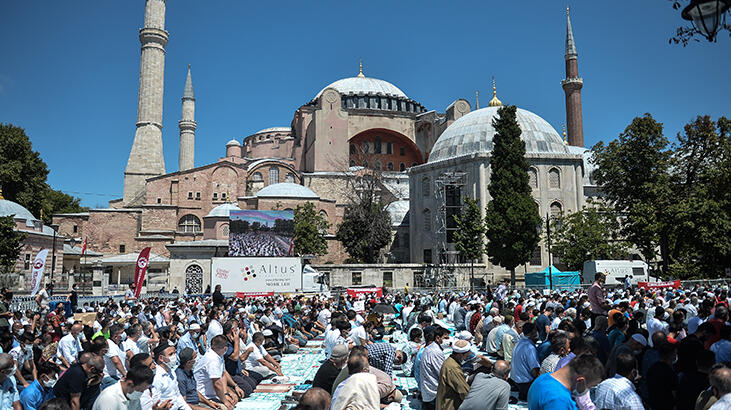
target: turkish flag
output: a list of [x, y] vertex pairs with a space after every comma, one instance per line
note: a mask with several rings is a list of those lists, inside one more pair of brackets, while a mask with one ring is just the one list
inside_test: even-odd
[[135, 267], [135, 298], [139, 298], [148, 265], [149, 265], [149, 257], [151, 248], [146, 246], [140, 253], [137, 260]]
[[85, 256], [85, 253], [87, 249], [87, 240], [85, 237], [85, 240], [84, 240], [81, 252], [81, 255], [82, 257]]

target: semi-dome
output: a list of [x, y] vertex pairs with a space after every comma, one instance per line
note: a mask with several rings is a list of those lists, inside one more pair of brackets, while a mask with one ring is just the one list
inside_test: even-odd
[[[498, 106], [492, 106], [473, 111], [460, 118], [450, 125], [440, 136], [434, 146], [429, 156], [430, 163], [479, 152], [488, 153], [492, 151], [495, 131], [492, 125], [493, 118], [497, 116]], [[529, 111], [517, 107], [516, 114], [516, 119], [522, 131], [521, 135], [526, 147], [526, 153], [533, 154], [570, 154], [569, 149], [556, 131], [549, 123], [539, 116]]]
[[212, 209], [206, 217], [224, 217], [228, 218], [230, 214], [230, 211], [237, 211], [241, 210], [236, 203], [225, 203], [217, 206]]
[[260, 198], [288, 198], [311, 199], [317, 199], [320, 197], [310, 189], [304, 186], [293, 183], [286, 182], [269, 185], [263, 188], [256, 193], [256, 196]]
[[333, 88], [341, 94], [372, 94], [408, 98], [403, 91], [394, 85], [386, 81], [378, 79], [361, 76], [341, 79], [330, 84], [318, 92], [314, 99], [319, 98], [326, 88]]

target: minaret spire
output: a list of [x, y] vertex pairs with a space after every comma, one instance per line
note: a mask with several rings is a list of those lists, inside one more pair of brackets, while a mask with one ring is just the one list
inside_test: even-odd
[[182, 101], [182, 114], [179, 123], [180, 135], [179, 158], [179, 170], [182, 171], [194, 168], [195, 132], [197, 125], [195, 118], [195, 99], [190, 65], [189, 63]]
[[476, 90], [476, 109], [480, 109], [479, 94], [479, 90]]
[[165, 29], [165, 12], [166, 4], [165, 0], [146, 0], [145, 5], [144, 27], [138, 32], [141, 45], [140, 72], [138, 103], [138, 110], [135, 136], [124, 175], [124, 185], [123, 206], [135, 206], [143, 204], [145, 200], [147, 179], [165, 173], [162, 138], [163, 95], [164, 79], [165, 47], [168, 40], [168, 33]]
[[565, 92], [566, 106], [566, 123], [568, 144], [572, 146], [584, 147], [583, 126], [583, 120], [581, 100], [581, 90], [583, 86], [583, 79], [579, 77], [578, 68], [578, 54], [576, 48], [569, 12], [569, 8], [567, 6], [567, 22], [565, 59], [566, 78], [561, 83]]

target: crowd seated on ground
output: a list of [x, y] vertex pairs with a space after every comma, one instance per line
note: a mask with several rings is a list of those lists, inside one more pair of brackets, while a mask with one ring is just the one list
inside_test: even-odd
[[[729, 295], [727, 285], [694, 285], [679, 289], [637, 289], [630, 286], [606, 290], [601, 273], [589, 289], [548, 292], [526, 289], [512, 289], [503, 282], [495, 289], [456, 293], [451, 291], [391, 292], [383, 296], [299, 295], [246, 298], [225, 297], [218, 288], [211, 296], [177, 295], [175, 299], [136, 298], [132, 284], [124, 299], [78, 304], [78, 297], [57, 304], [49, 301], [54, 289], [50, 283], [36, 301], [38, 309], [12, 309], [13, 294], [4, 288], [0, 305], [0, 409], [96, 409], [221, 409], [246, 408], [245, 401], [262, 383], [269, 384], [286, 375], [281, 362], [304, 349], [316, 348], [322, 359], [307, 392], [298, 399], [297, 409], [396, 409], [408, 403], [409, 408], [456, 410], [524, 408], [533, 409], [731, 409], [731, 325], [729, 321]], [[403, 388], [398, 378], [413, 378], [415, 388]], [[391, 314], [378, 311], [384, 304], [393, 308]]]

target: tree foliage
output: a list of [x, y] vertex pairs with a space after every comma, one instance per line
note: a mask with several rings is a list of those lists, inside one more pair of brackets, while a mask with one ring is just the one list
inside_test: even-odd
[[325, 234], [330, 227], [330, 225], [326, 218], [315, 209], [314, 204], [307, 201], [304, 205], [298, 205], [294, 211], [294, 234], [295, 238], [294, 249], [295, 254], [300, 255], [314, 255], [321, 256], [327, 254], [327, 243]]
[[380, 252], [391, 240], [391, 220], [384, 201], [382, 192], [381, 175], [379, 171], [366, 168], [359, 173], [357, 177], [353, 178], [352, 193], [346, 205], [342, 224], [338, 225], [336, 237], [344, 246], [351, 258], [360, 262], [369, 263], [377, 263]]
[[472, 261], [481, 258], [485, 251], [485, 227], [477, 200], [468, 197], [464, 197], [464, 207], [462, 213], [454, 216], [457, 228], [454, 235], [455, 243], [456, 248], [465, 259]]
[[615, 213], [611, 208], [597, 203], [596, 207], [591, 205], [579, 211], [570, 214], [560, 215], [551, 223], [552, 241], [552, 254], [560, 259], [571, 270], [582, 270], [584, 261], [608, 259], [625, 259], [629, 252], [629, 244], [619, 237], [619, 222]]
[[12, 272], [15, 263], [19, 256], [22, 249], [22, 243], [27, 235], [15, 230], [16, 225], [12, 215], [0, 217], [0, 273], [8, 273]]
[[503, 106], [498, 111], [498, 116], [492, 120], [496, 133], [493, 139], [494, 146], [491, 157], [491, 174], [488, 188], [491, 198], [486, 211], [486, 219], [487, 253], [491, 261], [511, 271], [511, 282], [515, 284], [515, 268], [529, 260], [533, 251], [538, 245], [540, 238], [537, 228], [540, 222], [537, 204], [533, 200], [529, 180], [529, 164], [525, 157], [525, 144], [520, 137], [521, 131], [516, 119], [516, 106]]
[[601, 142], [594, 147], [593, 159], [597, 166], [594, 177], [620, 216], [622, 235], [639, 250], [648, 262], [659, 258], [663, 274], [683, 278], [701, 276], [706, 277], [721, 276], [724, 267], [731, 266], [731, 239], [728, 234], [731, 228], [731, 122], [723, 116], [716, 123], [708, 116], [700, 116], [685, 126], [683, 132], [678, 134], [676, 143], [671, 146], [663, 134], [662, 125], [654, 120], [649, 113], [635, 119], [619, 137], [606, 146]]
[[38, 152], [33, 150], [32, 144], [22, 128], [7, 124], [0, 123], [0, 186], [6, 199], [19, 203], [36, 216], [43, 214], [44, 223], [49, 224], [53, 213], [64, 212], [77, 212], [85, 210], [79, 203], [79, 199], [53, 189], [47, 184], [46, 180], [49, 172], [47, 166]]

